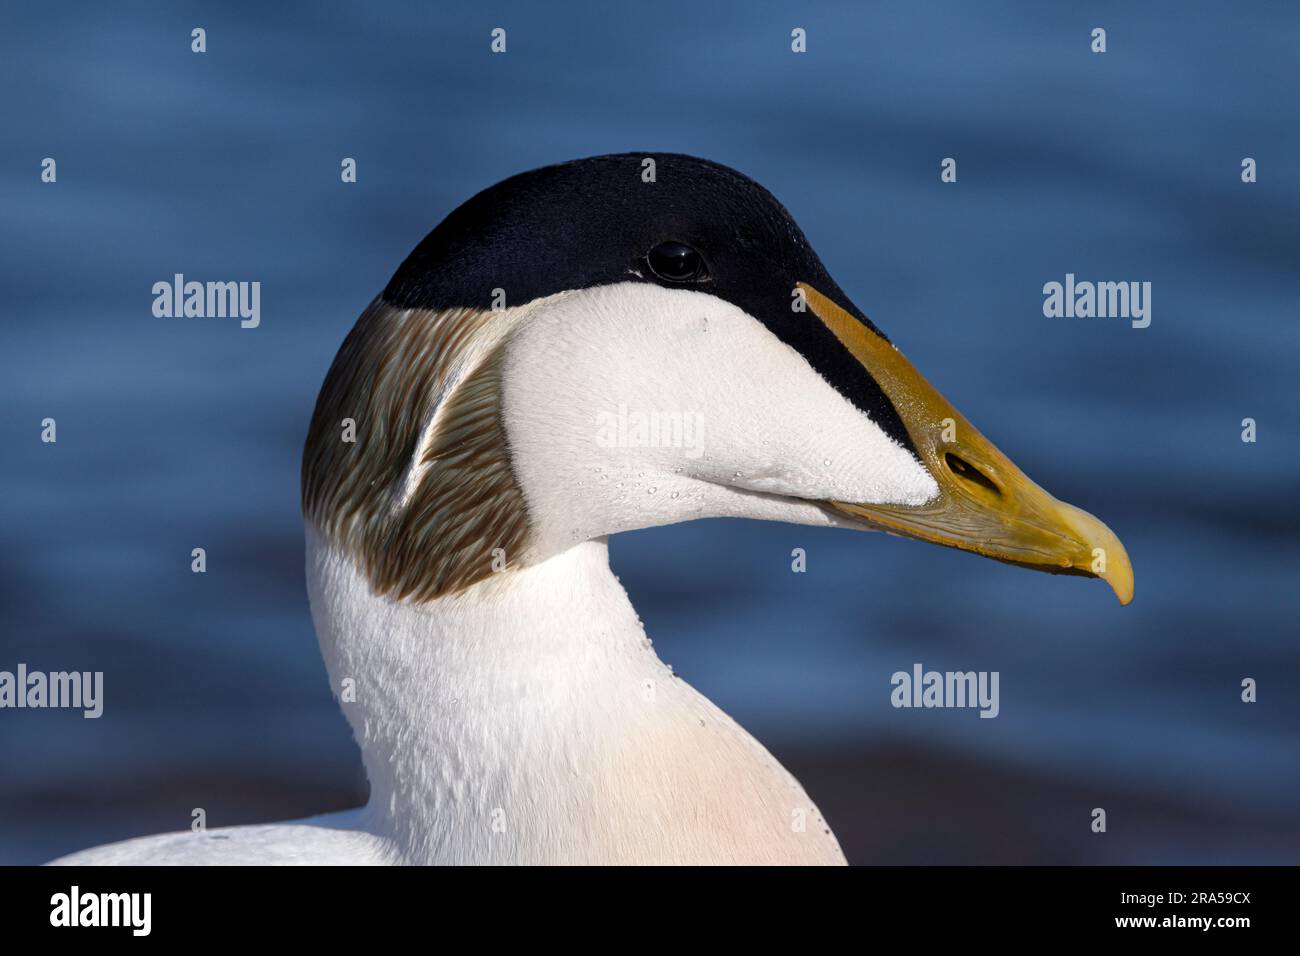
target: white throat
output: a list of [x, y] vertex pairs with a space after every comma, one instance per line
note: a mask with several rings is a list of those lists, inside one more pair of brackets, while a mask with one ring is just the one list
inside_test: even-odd
[[[738, 307], [709, 295], [630, 282], [548, 296], [488, 321], [485, 313], [377, 311], [366, 318], [361, 340], [339, 353], [357, 367], [328, 380], [309, 441], [311, 476], [322, 489], [309, 500], [340, 520], [327, 542], [308, 523], [307, 566], [313, 615], [331, 679], [361, 747], [372, 790], [363, 826], [386, 840], [398, 860], [423, 863], [843, 863], [838, 844], [797, 782], [744, 730], [660, 663], [608, 561], [605, 535], [721, 514], [823, 525], [842, 522], [818, 503], [834, 500], [917, 504], [932, 499], [938, 487], [919, 461], [821, 378], [801, 356]], [[399, 601], [389, 565], [427, 556], [438, 569], [441, 549], [457, 543], [474, 574], [461, 586]], [[610, 439], [600, 424], [613, 412], [694, 416], [702, 426], [689, 444]], [[361, 444], [341, 447], [334, 428], [358, 408], [368, 413]], [[469, 465], [509, 462], [504, 487], [486, 495]], [[392, 483], [396, 512], [373, 514], [375, 482]], [[385, 451], [410, 445], [418, 450], [396, 478]], [[465, 347], [497, 320], [504, 323], [487, 350]], [[501, 537], [509, 517], [526, 518], [527, 534]], [[488, 570], [489, 551], [506, 559], [499, 574]], [[465, 436], [492, 438], [491, 448], [465, 444]], [[378, 374], [410, 367], [412, 381]], [[420, 442], [401, 431], [425, 422]], [[441, 384], [420, 409], [429, 380]], [[358, 520], [367, 537], [348, 532]]]
[[454, 595], [419, 605], [376, 596], [350, 560], [334, 551], [307, 528], [307, 572], [313, 617], [333, 687], [361, 747], [372, 794], [363, 816], [365, 828], [392, 842], [398, 860], [414, 863], [842, 863], [839, 846], [798, 784], [751, 736], [659, 661], [624, 591], [610, 570], [605, 540], [584, 542], [532, 567], [499, 575]]

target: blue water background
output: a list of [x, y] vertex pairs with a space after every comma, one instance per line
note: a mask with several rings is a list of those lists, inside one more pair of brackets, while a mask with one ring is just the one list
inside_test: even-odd
[[[209, 826], [306, 815], [364, 799], [358, 753], [330, 695], [307, 612], [297, 496], [300, 447], [319, 382], [344, 334], [411, 247], [457, 203], [510, 173], [564, 159], [623, 150], [690, 152], [736, 166], [768, 186], [795, 215], [839, 283], [968, 417], [1048, 490], [1101, 516], [1124, 538], [1137, 572], [1137, 600], [1121, 609], [1100, 583], [1041, 575], [890, 537], [742, 522], [704, 522], [629, 534], [613, 541], [613, 559], [663, 658], [770, 746], [802, 778], [856, 860], [880, 862], [1300, 862], [1300, 504], [1300, 415], [1300, 8], [1293, 4], [1009, 4], [929, 3], [580, 5], [410, 2], [384, 5], [6, 4], [0, 18], [0, 668], [104, 670], [107, 712], [96, 722], [65, 712], [0, 711], [0, 862], [37, 862], [92, 843], [189, 825], [192, 807], [206, 807]], [[175, 274], [262, 282], [262, 326], [154, 319], [150, 286]], [[888, 677], [916, 662], [942, 670], [999, 670], [1002, 715], [891, 709]], [[1152, 325], [1044, 318], [1041, 287], [1065, 277], [1152, 282]], [[488, 32], [508, 28], [508, 54], [489, 54]], [[358, 159], [359, 183], [340, 184], [341, 157]], [[208, 549], [208, 574], [189, 573], [192, 547]], [[940, 184], [939, 161], [958, 158], [958, 183]], [[189, 52], [191, 27], [207, 28], [208, 53]], [[1092, 27], [1108, 29], [1108, 53], [1089, 52]], [[1108, 809], [1108, 833], [1089, 832], [1092, 807]], [[57, 445], [38, 441], [42, 418], [58, 420]], [[58, 184], [38, 181], [45, 156], [58, 159]], [[789, 52], [794, 26], [808, 30], [808, 54]], [[1259, 681], [1259, 703], [1239, 701], [1244, 676]], [[1242, 157], [1259, 161], [1259, 182], [1240, 182]], [[808, 550], [808, 573], [789, 572], [793, 547]], [[1258, 443], [1240, 441], [1242, 418], [1258, 420]]]

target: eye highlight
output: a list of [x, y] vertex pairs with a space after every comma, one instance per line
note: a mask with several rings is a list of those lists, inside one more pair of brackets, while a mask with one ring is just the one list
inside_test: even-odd
[[657, 277], [670, 282], [687, 282], [702, 281], [708, 277], [708, 271], [700, 254], [691, 246], [675, 241], [667, 241], [659, 244], [650, 250], [646, 257], [646, 262], [650, 269]]

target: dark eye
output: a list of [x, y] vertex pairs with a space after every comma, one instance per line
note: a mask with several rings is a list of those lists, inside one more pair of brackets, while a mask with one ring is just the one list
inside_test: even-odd
[[702, 258], [696, 250], [686, 244], [674, 241], [666, 241], [651, 249], [646, 258], [647, 263], [656, 276], [667, 281], [676, 282], [698, 281], [706, 278], [708, 274]]

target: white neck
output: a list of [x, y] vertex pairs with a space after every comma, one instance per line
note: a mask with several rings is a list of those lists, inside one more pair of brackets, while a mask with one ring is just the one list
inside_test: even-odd
[[625, 593], [610, 570], [605, 540], [584, 542], [530, 568], [499, 574], [465, 591], [423, 605], [376, 597], [349, 560], [324, 544], [310, 526], [307, 532], [307, 571], [313, 616], [331, 680], [360, 745], [371, 786], [365, 828], [392, 841], [402, 861], [416, 863], [842, 863], [838, 844], [796, 781], [748, 733], [659, 662]]

